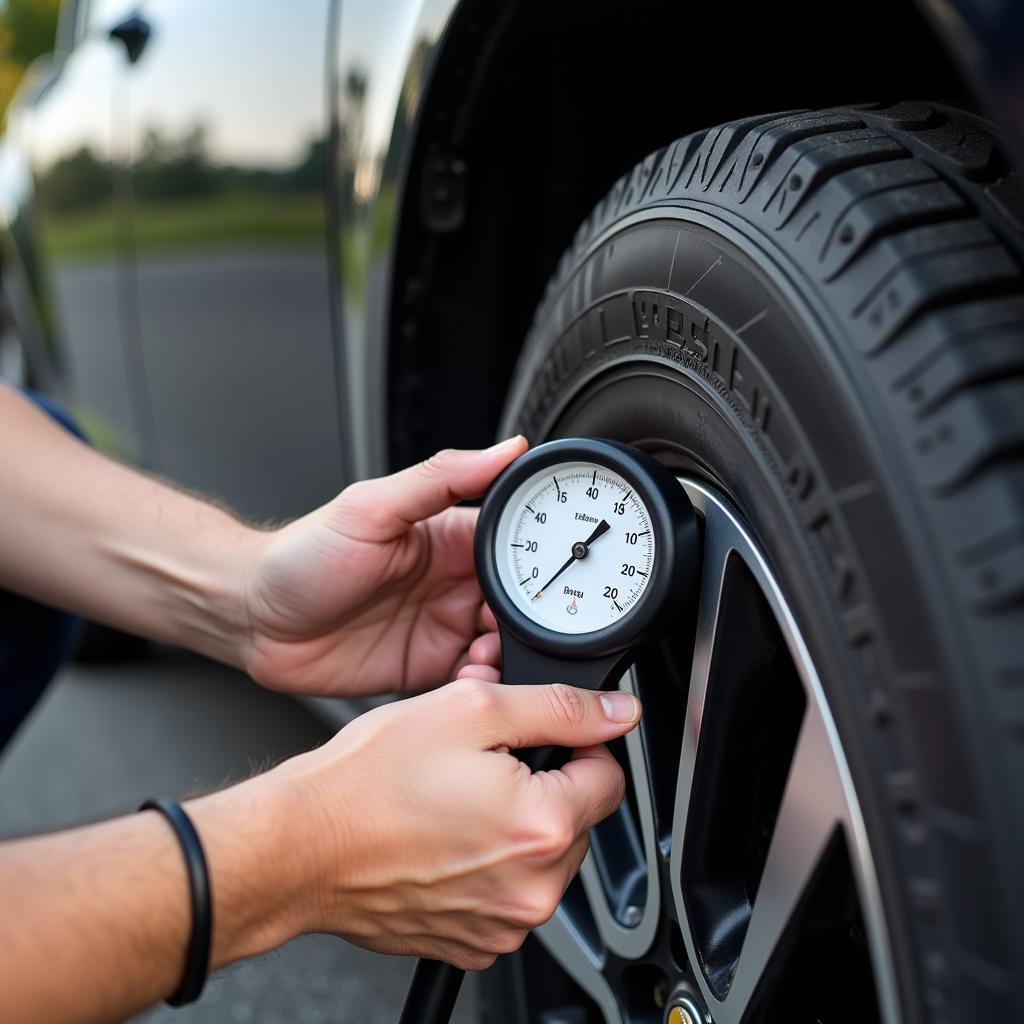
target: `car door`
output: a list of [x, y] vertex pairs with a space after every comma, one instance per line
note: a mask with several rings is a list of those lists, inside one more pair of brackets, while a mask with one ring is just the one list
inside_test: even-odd
[[332, 496], [343, 482], [327, 237], [326, 173], [327, 93], [325, 80], [330, 0], [255, 5], [245, 0], [153, 0], [138, 9], [147, 35], [129, 75], [132, 244], [142, 370], [152, 406], [161, 470], [178, 481], [224, 499], [251, 516], [276, 517], [297, 514]]
[[107, 31], [130, 5], [122, 0], [84, 0], [68, 6], [63, 15], [72, 22], [70, 51], [53, 63], [15, 115], [12, 129], [26, 155], [34, 182], [30, 222], [33, 244], [29, 247], [39, 265], [24, 268], [39, 311], [35, 327], [42, 335], [58, 373], [56, 382], [97, 444], [136, 461], [147, 463], [152, 455], [147, 410], [137, 371], [138, 355], [126, 316], [127, 287], [126, 230], [123, 189], [127, 138], [124, 114], [125, 57], [120, 45], [108, 38]]

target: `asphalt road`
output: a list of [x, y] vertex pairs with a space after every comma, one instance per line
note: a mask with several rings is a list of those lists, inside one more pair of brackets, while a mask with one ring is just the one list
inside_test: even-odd
[[[240, 674], [177, 652], [162, 652], [143, 663], [102, 669], [77, 667], [64, 673], [0, 759], [0, 838], [29, 834], [130, 811], [150, 795], [182, 796], [249, 775], [260, 766], [323, 742], [331, 732], [322, 720], [289, 698], [263, 691]], [[159, 1006], [134, 1019], [147, 1024], [335, 1024], [393, 1024], [397, 1019], [412, 966], [411, 960], [373, 955], [330, 936], [308, 936], [264, 957], [233, 966], [212, 977], [199, 1004], [181, 1011]], [[475, 986], [468, 980], [454, 1017], [461, 1024], [476, 1021]]]

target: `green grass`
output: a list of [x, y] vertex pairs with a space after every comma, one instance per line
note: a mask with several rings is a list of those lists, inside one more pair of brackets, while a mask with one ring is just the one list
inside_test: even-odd
[[[133, 242], [139, 254], [232, 243], [259, 242], [277, 245], [322, 244], [325, 237], [323, 199], [318, 195], [290, 195], [239, 191], [188, 199], [136, 201], [133, 205]], [[61, 218], [48, 218], [44, 225], [46, 248], [53, 260], [64, 262], [113, 254], [117, 246], [116, 215], [112, 206], [108, 204]]]

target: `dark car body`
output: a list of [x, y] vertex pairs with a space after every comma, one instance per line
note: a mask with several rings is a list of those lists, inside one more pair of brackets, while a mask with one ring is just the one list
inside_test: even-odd
[[290, 4], [236, 0], [67, 0], [58, 54], [33, 68], [12, 110], [0, 160], [0, 200], [5, 232], [0, 273], [10, 316], [29, 357], [33, 382], [66, 398], [99, 445], [258, 517], [293, 516], [328, 498], [347, 482], [417, 458], [445, 445], [472, 446], [492, 438], [515, 358], [546, 280], [590, 207], [637, 159], [687, 131], [753, 113], [903, 97], [966, 103], [998, 121], [1016, 158], [1024, 141], [1024, 10], [1010, 0], [874, 0], [833, 10], [810, 3], [754, 6], [521, 0], [304, 0]]

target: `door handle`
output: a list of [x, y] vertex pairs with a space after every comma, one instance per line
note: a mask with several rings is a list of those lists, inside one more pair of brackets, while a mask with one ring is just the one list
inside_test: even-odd
[[151, 35], [151, 28], [150, 23], [136, 13], [109, 29], [109, 39], [120, 41], [124, 47], [129, 63], [136, 63], [145, 49]]

